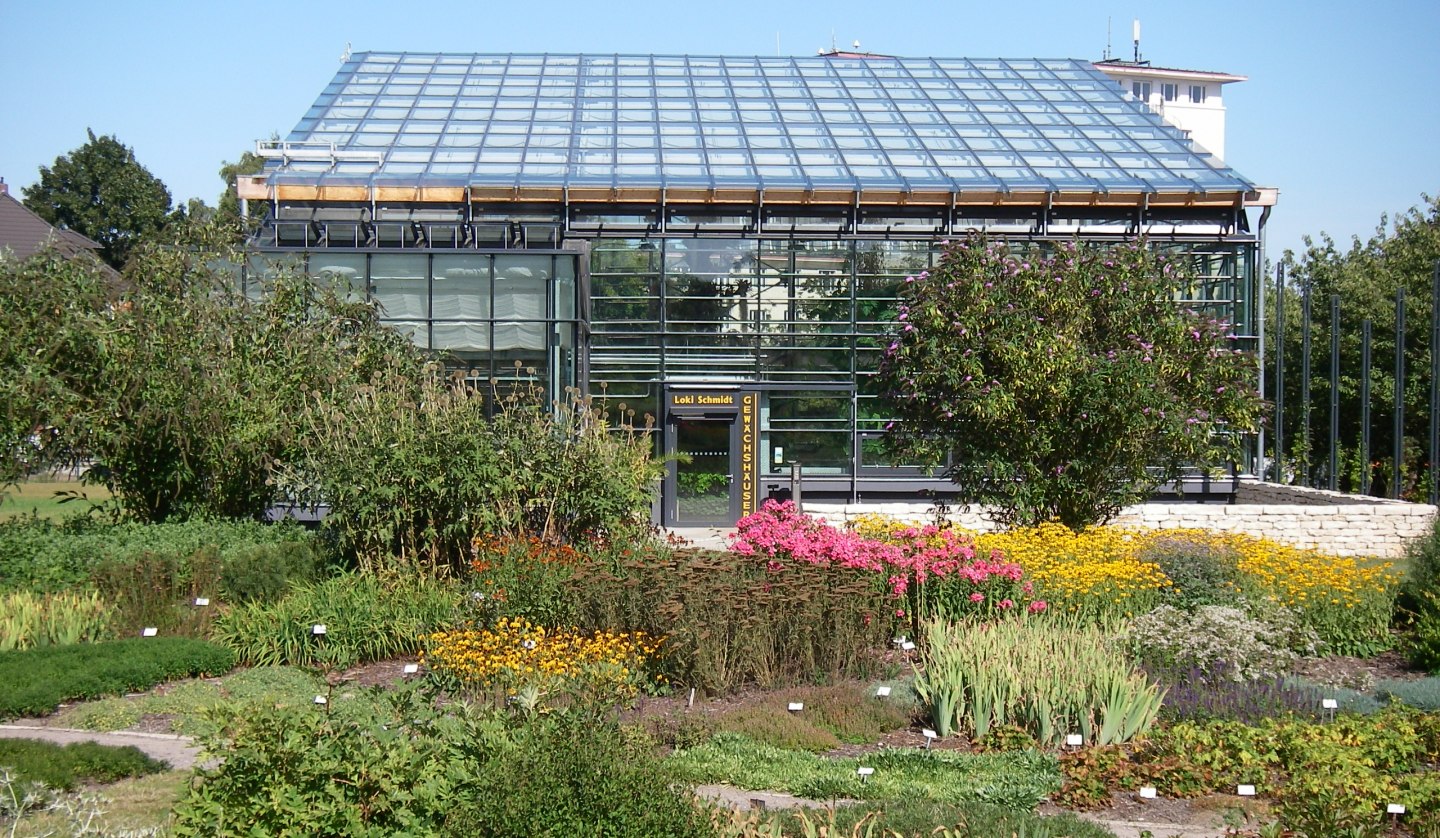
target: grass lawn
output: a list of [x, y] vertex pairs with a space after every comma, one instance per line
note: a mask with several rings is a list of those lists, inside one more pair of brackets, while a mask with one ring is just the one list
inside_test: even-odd
[[[52, 520], [57, 520], [83, 512], [112, 497], [104, 486], [86, 485], [75, 479], [36, 478], [5, 488], [0, 499], [0, 520], [33, 515]], [[61, 497], [57, 497], [57, 493], [66, 493]]]

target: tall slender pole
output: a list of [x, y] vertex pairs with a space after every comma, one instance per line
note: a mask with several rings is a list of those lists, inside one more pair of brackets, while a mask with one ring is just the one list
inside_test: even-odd
[[1370, 378], [1372, 321], [1367, 318], [1362, 322], [1361, 399], [1361, 484], [1358, 494], [1370, 494], [1371, 467]]
[[1432, 281], [1432, 305], [1431, 316], [1432, 324], [1430, 349], [1431, 361], [1429, 414], [1429, 503], [1433, 505], [1440, 501], [1440, 259], [1436, 260]]
[[1273, 463], [1275, 470], [1275, 481], [1282, 483], [1286, 482], [1284, 475], [1284, 417], [1285, 405], [1284, 372], [1285, 355], [1284, 351], [1285, 333], [1284, 305], [1285, 301], [1284, 268], [1282, 264], [1276, 268], [1276, 295], [1275, 366], [1276, 371], [1275, 390], [1275, 434]]
[[1405, 373], [1404, 364], [1405, 336], [1405, 292], [1402, 286], [1396, 290], [1395, 311], [1395, 367], [1392, 458], [1392, 469], [1390, 485], [1390, 497], [1397, 500], [1400, 496], [1400, 488], [1403, 462]]
[[1312, 308], [1311, 291], [1308, 280], [1302, 290], [1302, 357], [1301, 400], [1302, 422], [1302, 484], [1306, 486], [1314, 486], [1312, 442], [1311, 435], [1311, 348]]
[[[1328, 488], [1332, 491], [1338, 491], [1339, 449], [1339, 410], [1340, 396], [1339, 392], [1340, 372], [1340, 296], [1336, 294], [1330, 298], [1330, 328], [1331, 350], [1330, 373], [1330, 389], [1329, 470], [1329, 479]], [[1437, 283], [1437, 292], [1440, 292], [1440, 283]]]

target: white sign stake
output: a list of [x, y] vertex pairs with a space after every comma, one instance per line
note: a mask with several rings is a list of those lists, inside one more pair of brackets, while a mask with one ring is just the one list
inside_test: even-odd
[[325, 624], [316, 624], [312, 626], [312, 635], [319, 636], [327, 634], [327, 628]]
[[1157, 796], [1157, 788], [1150, 786], [1140, 787], [1139, 796], [1143, 799], [1155, 799]]
[[158, 628], [154, 627], [146, 627], [142, 629], [141, 636], [144, 637], [154, 637], [158, 635]]
[[857, 773], [862, 783], [866, 782], [867, 778], [875, 773], [873, 767], [862, 766], [857, 768]]
[[1325, 699], [1322, 699], [1322, 709], [1329, 710], [1334, 710], [1338, 709], [1338, 700], [1329, 698]]
[[917, 648], [915, 642], [907, 641], [901, 644], [901, 649], [907, 652], [915, 650]]
[[1083, 736], [1080, 734], [1067, 734], [1065, 742], [1068, 747], [1078, 747], [1083, 745]]
[[938, 738], [938, 734], [932, 729], [923, 729], [922, 734], [926, 739], [926, 750], [930, 749], [933, 741]]
[[409, 663], [411, 664], [405, 664], [403, 668], [403, 674], [408, 675], [418, 674], [419, 670], [419, 664]]
[[1406, 814], [1406, 805], [1392, 803], [1387, 805], [1386, 812], [1393, 815]]
[[1237, 788], [1237, 795], [1242, 796], [1256, 796], [1256, 789], [1254, 785], [1250, 785], [1239, 785]]
[[329, 703], [326, 697], [322, 695], [316, 695], [313, 700], [314, 704], [319, 705], [325, 705]]
[[210, 598], [199, 597], [195, 599], [194, 604], [197, 607], [204, 607], [210, 605]]
[[883, 698], [891, 696], [891, 687], [887, 686], [881, 686], [877, 688], [875, 695], [878, 698]]
[[788, 712], [798, 712], [803, 711], [804, 707], [803, 702], [790, 702], [787, 707]]

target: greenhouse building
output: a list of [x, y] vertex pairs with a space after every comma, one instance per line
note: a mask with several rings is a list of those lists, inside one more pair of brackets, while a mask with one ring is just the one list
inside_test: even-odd
[[239, 183], [249, 213], [262, 217], [246, 282], [254, 282], [277, 262], [300, 262], [312, 275], [340, 280], [377, 301], [386, 319], [481, 383], [541, 385], [554, 397], [573, 385], [618, 409], [654, 416], [657, 451], [673, 455], [658, 511], [665, 525], [728, 524], [789, 484], [797, 467], [807, 499], [917, 498], [948, 485], [914, 464], [889, 461], [879, 445], [888, 416], [872, 382], [904, 277], [927, 268], [946, 239], [975, 230], [1012, 241], [1117, 240], [1141, 235], [1192, 260], [1197, 278], [1187, 297], [1231, 319], [1239, 335], [1254, 336], [1260, 239], [1273, 190], [1258, 190], [1095, 63], [1083, 60], [913, 59], [840, 52], [797, 58], [630, 55], [497, 55], [369, 52], [352, 54], [285, 140], [260, 145], [267, 169]]

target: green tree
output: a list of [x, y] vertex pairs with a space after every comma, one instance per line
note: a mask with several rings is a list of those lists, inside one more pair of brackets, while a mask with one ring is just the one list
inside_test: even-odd
[[56, 159], [51, 167], [40, 167], [40, 181], [22, 191], [24, 204], [51, 224], [72, 230], [99, 242], [103, 259], [117, 269], [123, 268], [137, 243], [163, 229], [170, 211], [171, 197], [164, 184], [137, 161], [133, 152], [112, 135], [98, 136], [87, 130], [88, 141], [77, 149]]
[[1004, 246], [976, 235], [948, 247], [933, 270], [905, 281], [898, 335], [888, 349], [878, 377], [899, 421], [886, 438], [893, 452], [924, 462], [949, 462], [948, 471], [963, 501], [992, 505], [1002, 523], [1030, 524], [1054, 520], [1075, 528], [1104, 521], [1190, 466], [1217, 466], [1238, 455], [1242, 436], [1257, 427], [1261, 403], [1255, 391], [1256, 358], [1236, 348], [1226, 322], [1178, 306], [1174, 296], [1185, 280], [1185, 267], [1139, 241], [1108, 247], [1069, 243], [1056, 247], [1052, 255], [1012, 253]]
[[[1423, 494], [1429, 411], [1430, 338], [1432, 286], [1436, 262], [1440, 259], [1440, 197], [1422, 196], [1423, 203], [1392, 220], [1383, 216], [1374, 234], [1364, 242], [1357, 236], [1344, 248], [1322, 232], [1318, 240], [1306, 237], [1302, 253], [1286, 252], [1284, 259], [1287, 292], [1284, 324], [1276, 324], [1273, 285], [1268, 290], [1269, 334], [1284, 333], [1285, 383], [1285, 457], [1313, 481], [1326, 482], [1329, 456], [1331, 295], [1340, 296], [1339, 446], [1341, 455], [1339, 489], [1362, 492], [1359, 456], [1361, 430], [1361, 338], [1363, 321], [1372, 320], [1371, 413], [1371, 460], [1380, 462], [1387, 489], [1393, 440], [1395, 329], [1395, 295], [1403, 288], [1406, 300], [1404, 422], [1405, 473], [1401, 475], [1401, 495], [1413, 498]], [[1304, 447], [1305, 410], [1302, 401], [1302, 303], [1307, 293], [1312, 300], [1311, 450]], [[1274, 368], [1267, 378], [1274, 387]]]
[[[218, 207], [216, 211], [225, 222], [233, 225], [238, 229], [243, 229], [240, 200], [238, 196], [237, 180], [239, 176], [257, 174], [264, 170], [265, 159], [250, 151], [245, 151], [236, 162], [223, 162], [218, 174], [225, 184], [225, 189], [219, 199]], [[256, 217], [253, 223], [259, 223]]]

